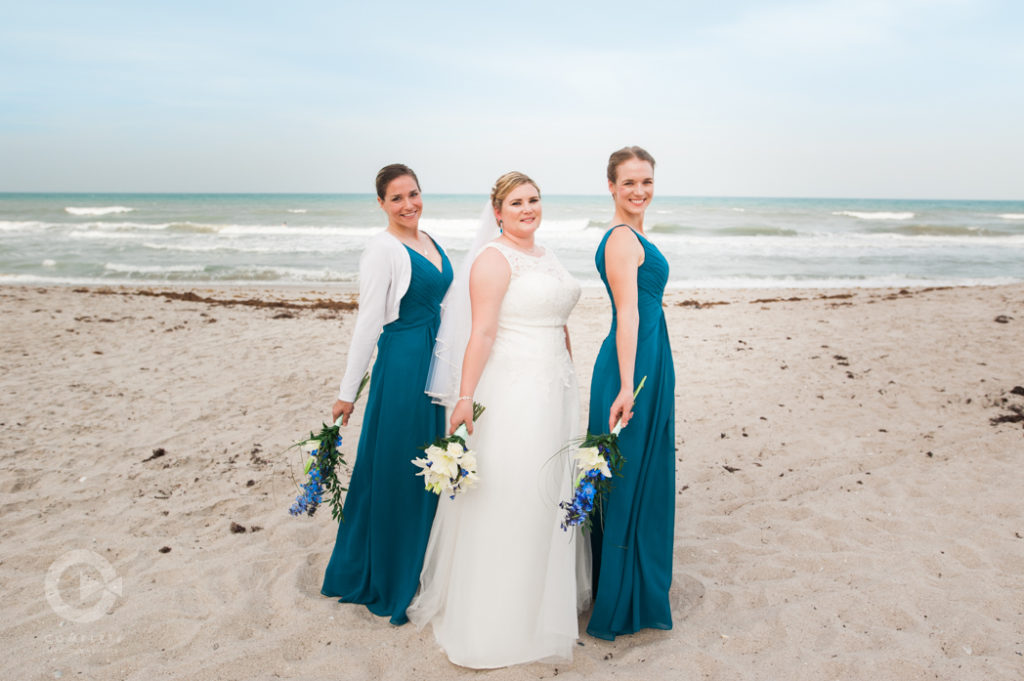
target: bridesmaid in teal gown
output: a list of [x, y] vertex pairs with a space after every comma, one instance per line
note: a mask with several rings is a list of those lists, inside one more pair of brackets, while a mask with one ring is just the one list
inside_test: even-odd
[[[612, 324], [596, 359], [591, 387], [588, 431], [607, 434], [621, 417], [624, 426], [618, 440], [625, 460], [620, 477], [615, 476], [602, 512], [592, 525], [594, 607], [587, 628], [589, 635], [608, 640], [646, 628], [671, 629], [672, 621], [669, 593], [672, 575], [675, 502], [674, 366], [661, 302], [669, 271], [667, 260], [643, 232], [643, 218], [653, 194], [654, 159], [640, 147], [628, 147], [612, 154], [608, 168], [609, 187], [616, 206], [613, 226], [603, 237], [595, 255], [596, 266], [612, 301]], [[633, 390], [645, 376], [646, 383], [633, 404]]]
[[375, 615], [388, 616], [394, 625], [406, 623], [406, 608], [415, 595], [438, 496], [426, 491], [411, 460], [422, 453], [419, 448], [445, 433], [445, 411], [423, 393], [440, 319], [440, 304], [453, 278], [452, 267], [443, 250], [430, 237], [417, 229], [422, 206], [418, 181], [411, 170], [398, 164], [381, 169], [377, 185], [379, 202], [389, 218], [388, 229], [372, 239], [360, 262], [360, 309], [338, 402], [334, 405], [333, 416], [346, 424], [352, 411], [356, 387], [364, 373], [376, 340], [377, 356], [372, 371], [364, 421], [336, 543], [326, 571], [321, 593], [344, 602], [364, 604]]

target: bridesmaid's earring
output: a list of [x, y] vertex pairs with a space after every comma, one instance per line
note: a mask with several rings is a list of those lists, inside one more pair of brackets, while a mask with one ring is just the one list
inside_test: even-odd
[[503, 221], [499, 219], [498, 222], [499, 232], [502, 233], [503, 233]]

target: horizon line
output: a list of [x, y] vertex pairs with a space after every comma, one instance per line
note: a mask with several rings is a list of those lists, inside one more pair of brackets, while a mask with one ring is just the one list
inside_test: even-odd
[[[375, 192], [269, 191], [139, 191], [49, 191], [34, 190], [30, 191], [0, 191], [0, 197], [21, 195], [110, 196], [340, 196], [352, 196], [376, 198]], [[1001, 198], [929, 197], [808, 195], [801, 196], [791, 195], [689, 194], [655, 194], [654, 198], [682, 199], [805, 200], [914, 201], [987, 202], [998, 202], [1015, 203], [1024, 202], [1024, 198]], [[487, 193], [469, 192], [423, 192], [425, 197], [487, 197]], [[607, 193], [548, 193], [547, 197], [608, 198]]]

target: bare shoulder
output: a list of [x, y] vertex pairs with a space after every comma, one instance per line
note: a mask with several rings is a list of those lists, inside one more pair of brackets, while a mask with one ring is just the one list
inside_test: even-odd
[[627, 226], [621, 225], [612, 228], [605, 247], [605, 259], [639, 259], [643, 257], [644, 250], [638, 236]]
[[470, 274], [471, 285], [481, 285], [489, 287], [496, 286], [507, 287], [511, 277], [511, 268], [505, 256], [496, 248], [484, 248], [476, 258], [473, 263]]

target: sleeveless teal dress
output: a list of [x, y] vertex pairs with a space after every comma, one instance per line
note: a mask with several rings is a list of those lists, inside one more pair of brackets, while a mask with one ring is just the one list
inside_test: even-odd
[[452, 280], [452, 267], [444, 251], [438, 246], [443, 268], [439, 271], [427, 258], [407, 247], [411, 263], [410, 284], [400, 303], [399, 318], [383, 327], [372, 372], [366, 409], [350, 483], [344, 505], [344, 521], [339, 524], [335, 547], [326, 570], [321, 593], [344, 602], [364, 604], [373, 614], [390, 617], [391, 624], [405, 624], [406, 609], [418, 590], [419, 577], [437, 503], [437, 496], [425, 490], [412, 459], [424, 453], [419, 449], [445, 433], [445, 408], [434, 404], [424, 391], [440, 318], [440, 304]]
[[[654, 244], [634, 231], [646, 254], [637, 274], [639, 322], [634, 377], [637, 384], [646, 375], [646, 384], [637, 397], [629, 425], [620, 432], [619, 443], [625, 460], [620, 477], [614, 477], [603, 515], [595, 518], [592, 529], [594, 608], [586, 630], [592, 636], [607, 640], [645, 628], [672, 629], [669, 595], [672, 573], [675, 501], [674, 369], [662, 300], [669, 273], [668, 262]], [[621, 389], [616, 344], [616, 310], [612, 298], [612, 324], [595, 361], [589, 405], [589, 432], [607, 433], [610, 407]], [[596, 266], [611, 299], [605, 265], [605, 247], [614, 227], [606, 233], [595, 254]]]

